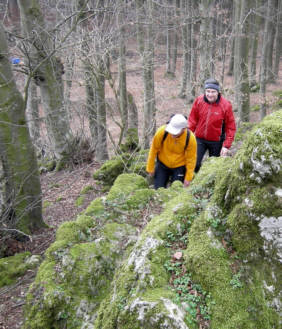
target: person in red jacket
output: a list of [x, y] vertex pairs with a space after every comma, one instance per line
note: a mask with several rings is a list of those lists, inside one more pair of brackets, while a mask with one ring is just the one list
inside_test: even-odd
[[188, 120], [188, 127], [195, 134], [197, 142], [197, 160], [195, 172], [198, 172], [201, 166], [202, 160], [207, 150], [209, 151], [209, 156], [225, 156], [228, 154], [228, 150], [232, 144], [236, 130], [236, 126], [231, 103], [222, 96], [220, 92], [220, 87], [218, 81], [212, 78], [206, 80], [204, 85], [205, 93], [202, 95], [196, 98], [192, 106]]

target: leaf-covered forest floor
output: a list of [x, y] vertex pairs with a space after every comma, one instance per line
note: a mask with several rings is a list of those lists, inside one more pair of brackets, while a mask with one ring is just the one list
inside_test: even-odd
[[[103, 193], [100, 186], [96, 184], [92, 177], [95, 170], [99, 168], [99, 163], [94, 163], [81, 165], [70, 170], [66, 170], [58, 172], [49, 172], [41, 175], [41, 179], [43, 199], [43, 217], [45, 222], [49, 227], [41, 230], [32, 236], [32, 240], [25, 243], [13, 240], [8, 241], [11, 255], [17, 252], [29, 251], [35, 255], [44, 255], [45, 251], [55, 239], [56, 230], [61, 223], [71, 220], [75, 220], [76, 216], [89, 205], [92, 200], [102, 195]], [[159, 64], [156, 68], [155, 75], [157, 118], [157, 125], [164, 124], [172, 113], [188, 113], [191, 106], [178, 96], [181, 84], [181, 68], [179, 64], [176, 79], [164, 78], [165, 56], [160, 55], [157, 59]], [[25, 301], [25, 296], [31, 283], [34, 279], [36, 274], [36, 270], [28, 270], [25, 275], [19, 278], [15, 284], [1, 288], [0, 291], [0, 329], [20, 329], [23, 321], [23, 308]], [[136, 61], [133, 56], [128, 64], [128, 89], [133, 94], [138, 109], [142, 108], [143, 96], [142, 72], [138, 67], [136, 71]], [[278, 83], [268, 86], [268, 99], [270, 104], [272, 101], [272, 91], [282, 89], [281, 76]], [[73, 97], [73, 101], [77, 104], [80, 100], [81, 90], [80, 86], [74, 86]], [[112, 134], [115, 138], [119, 132], [113, 122], [109, 122]], [[259, 122], [259, 112], [251, 112], [251, 122]], [[259, 104], [259, 98], [258, 94], [252, 94], [251, 99], [252, 105]], [[226, 86], [232, 91], [232, 81], [230, 77], [226, 77]], [[82, 189], [89, 185], [91, 187], [86, 194], [81, 194]], [[83, 201], [79, 203], [77, 199], [83, 195]], [[232, 102], [232, 97], [228, 97]], [[111, 101], [111, 97], [107, 101]], [[140, 114], [140, 122], [142, 118]]]

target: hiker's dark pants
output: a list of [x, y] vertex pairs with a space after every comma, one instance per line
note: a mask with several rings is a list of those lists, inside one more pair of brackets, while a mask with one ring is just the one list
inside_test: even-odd
[[196, 165], [195, 172], [198, 172], [201, 166], [202, 160], [207, 150], [209, 151], [209, 156], [213, 156], [218, 157], [220, 156], [221, 148], [222, 150], [223, 141], [208, 141], [203, 139], [197, 138], [196, 137], [197, 143], [197, 160]]
[[171, 182], [178, 180], [184, 183], [184, 179], [186, 171], [186, 167], [184, 166], [179, 167], [175, 168], [170, 168], [166, 167], [163, 163], [158, 160], [157, 159], [156, 168], [155, 166], [154, 185], [155, 189], [157, 189], [161, 187], [167, 187], [167, 183], [171, 177]]

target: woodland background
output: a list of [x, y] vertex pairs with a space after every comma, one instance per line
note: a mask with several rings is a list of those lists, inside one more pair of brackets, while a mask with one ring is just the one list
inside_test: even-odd
[[[0, 27], [0, 109], [0, 219], [1, 257], [13, 254], [13, 239], [19, 240], [32, 248], [36, 243], [30, 243], [30, 237], [44, 228], [46, 223], [58, 225], [60, 221], [72, 219], [80, 208], [69, 206], [73, 200], [70, 189], [80, 191], [85, 183], [89, 182], [93, 170], [110, 157], [123, 151], [125, 147], [147, 149], [158, 124], [163, 124], [172, 113], [188, 113], [194, 98], [202, 92], [203, 81], [209, 77], [216, 77], [220, 82], [224, 96], [232, 102], [238, 128], [251, 121], [258, 121], [266, 115], [281, 93], [281, 67], [280, 63], [282, 42], [282, 0], [231, 1], [157, 0], [114, 1], [108, 0], [74, 0], [70, 1], [2, 0], [0, 4], [0, 12], [2, 23]], [[48, 212], [42, 212], [42, 199], [47, 196], [55, 201], [55, 195], [70, 204], [60, 210], [58, 205]], [[89, 198], [100, 193], [99, 187], [95, 186]], [[75, 188], [70, 187], [70, 181], [76, 182]], [[69, 188], [60, 191], [62, 185]]]

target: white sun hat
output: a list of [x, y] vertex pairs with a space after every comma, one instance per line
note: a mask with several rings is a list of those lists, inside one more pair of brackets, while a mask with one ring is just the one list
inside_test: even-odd
[[175, 114], [170, 120], [168, 124], [167, 125], [165, 130], [169, 133], [173, 135], [178, 135], [181, 131], [182, 129], [187, 127], [187, 119], [184, 115], [180, 114]]

